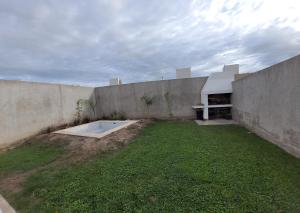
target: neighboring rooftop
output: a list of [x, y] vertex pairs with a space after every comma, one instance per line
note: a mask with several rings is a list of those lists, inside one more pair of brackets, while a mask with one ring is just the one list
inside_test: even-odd
[[117, 78], [113, 78], [109, 80], [109, 85], [112, 86], [117, 85], [121, 85], [122, 84], [122, 80], [118, 77]]
[[180, 68], [176, 69], [176, 79], [189, 78], [191, 78], [191, 68], [189, 67], [187, 68]]

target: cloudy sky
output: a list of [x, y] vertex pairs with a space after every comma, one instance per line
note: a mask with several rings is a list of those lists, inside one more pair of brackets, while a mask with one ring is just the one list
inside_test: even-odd
[[294, 0], [146, 0], [8, 0], [0, 0], [0, 79], [12, 79], [32, 81], [88, 85], [106, 85], [109, 78], [118, 76], [125, 82], [132, 82], [154, 80], [163, 78], [168, 79], [175, 77], [175, 68], [192, 66], [193, 76], [202, 76], [214, 71], [220, 71], [224, 64], [240, 63], [242, 72], [255, 71], [300, 53], [300, 0]]

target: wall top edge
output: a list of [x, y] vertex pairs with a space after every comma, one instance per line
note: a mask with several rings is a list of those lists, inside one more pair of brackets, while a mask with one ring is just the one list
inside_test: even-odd
[[262, 69], [255, 72], [249, 73], [250, 74], [240, 79], [238, 79], [232, 82], [234, 84], [247, 79], [257, 75], [264, 74], [271, 71], [273, 67], [275, 67], [279, 65], [283, 65], [284, 64], [292, 62], [290, 61], [295, 61], [300, 60], [300, 54], [298, 55], [297, 55], [282, 61], [265, 68]]
[[83, 86], [79, 85], [65, 84], [52, 83], [36, 82], [31, 81], [17, 80], [10, 80], [0, 79], [0, 83], [10, 83], [14, 84], [18, 83], [21, 84], [25, 84], [42, 85], [59, 86], [71, 87], [75, 87], [86, 88], [94, 89], [96, 87]]
[[148, 84], [160, 82], [164, 82], [179, 81], [185, 81], [198, 79], [207, 80], [208, 77], [206, 76], [204, 77], [195, 77], [179, 79], [171, 79], [161, 80], [151, 81], [137, 82], [122, 84], [118, 85], [114, 85], [108, 86], [110, 85], [105, 86], [95, 87], [96, 89], [105, 88], [116, 87], [127, 86], [139, 84]]

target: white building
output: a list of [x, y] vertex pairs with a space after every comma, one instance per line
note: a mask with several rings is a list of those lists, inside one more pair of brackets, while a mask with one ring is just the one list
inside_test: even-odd
[[109, 80], [109, 84], [110, 86], [117, 85], [121, 85], [122, 83], [121, 79], [117, 78], [113, 78]]
[[191, 69], [190, 67], [188, 68], [180, 68], [176, 69], [176, 79], [191, 78]]

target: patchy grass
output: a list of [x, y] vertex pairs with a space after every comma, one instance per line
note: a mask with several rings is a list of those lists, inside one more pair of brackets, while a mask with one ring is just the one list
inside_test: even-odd
[[116, 152], [98, 155], [93, 161], [89, 161], [76, 166], [60, 169], [53, 168], [31, 176], [24, 185], [24, 189], [19, 193], [9, 195], [9, 200], [17, 210], [32, 212], [116, 212], [120, 211], [131, 212], [156, 212], [160, 211], [173, 212], [191, 212], [195, 211], [218, 212], [300, 212], [300, 160], [291, 156], [272, 144], [265, 141], [243, 128], [234, 125], [226, 126], [198, 126], [192, 122], [156, 122], [145, 128], [142, 133], [128, 147]]
[[55, 145], [47, 143], [42, 143], [39, 141], [34, 141], [30, 143], [26, 143], [22, 145], [17, 148], [10, 150], [4, 153], [0, 154], [0, 177], [5, 176], [11, 173], [23, 172], [43, 165], [47, 164], [55, 159], [63, 153], [63, 148], [60, 144]]

